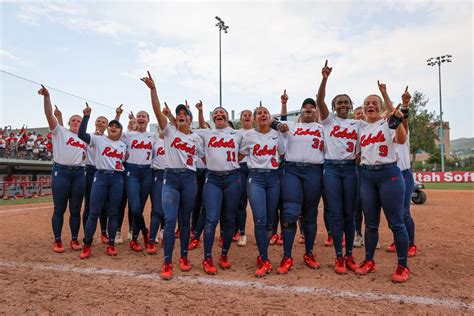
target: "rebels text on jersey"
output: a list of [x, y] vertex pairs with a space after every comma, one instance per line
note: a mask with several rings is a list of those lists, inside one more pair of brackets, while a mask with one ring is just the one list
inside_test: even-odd
[[286, 148], [285, 157], [286, 161], [319, 164], [324, 163], [324, 138], [322, 125], [315, 122], [309, 123], [300, 123], [288, 121], [281, 122], [288, 125], [289, 131], [282, 134], [286, 143]]
[[94, 161], [95, 165], [98, 170], [107, 170], [124, 171], [123, 162], [125, 158], [126, 150], [126, 146], [121, 140], [114, 141], [104, 136], [94, 135], [90, 135], [91, 137], [90, 145], [93, 146], [96, 153]]
[[53, 158], [54, 162], [65, 165], [72, 166], [79, 166], [84, 164], [85, 157], [86, 143], [80, 139], [77, 134], [73, 133], [69, 130], [64, 127], [57, 124], [55, 128], [51, 131], [52, 135], [53, 154]]
[[389, 128], [387, 121], [385, 119], [381, 119], [376, 122], [367, 124], [366, 126], [362, 127], [359, 133], [359, 141], [361, 148], [361, 163], [367, 165], [377, 165], [393, 163], [397, 160], [394, 140], [395, 130]]
[[365, 126], [367, 123], [361, 120], [345, 119], [338, 117], [330, 112], [328, 117], [320, 123], [323, 124], [325, 145], [325, 158], [335, 160], [353, 160], [356, 158], [356, 154], [361, 150], [358, 142], [358, 135], [361, 127]]
[[153, 143], [155, 139], [155, 135], [150, 132], [139, 132], [133, 131], [131, 132], [124, 133], [121, 140], [126, 144], [127, 148], [127, 163], [142, 165], [150, 165], [152, 161], [153, 153]]
[[166, 167], [166, 160], [164, 144], [164, 140], [158, 137], [155, 137], [155, 139], [153, 147], [153, 159], [151, 167], [154, 169], [165, 169]]
[[242, 135], [240, 132], [228, 127], [224, 129], [202, 129], [194, 131], [202, 138], [204, 146], [204, 154], [206, 159], [207, 169], [213, 171], [227, 171], [240, 168], [238, 159], [238, 155], [242, 140]]
[[176, 127], [168, 123], [164, 131], [164, 140], [166, 156], [167, 168], [185, 168], [196, 171], [196, 160], [203, 156], [203, 152], [202, 139], [194, 132], [186, 134], [176, 129]]
[[279, 165], [279, 156], [285, 153], [285, 149], [284, 140], [280, 133], [274, 130], [270, 130], [268, 133], [264, 134], [254, 130], [253, 130], [243, 135], [242, 145], [240, 149], [240, 153], [248, 156], [247, 164], [249, 168], [270, 169], [278, 169]]

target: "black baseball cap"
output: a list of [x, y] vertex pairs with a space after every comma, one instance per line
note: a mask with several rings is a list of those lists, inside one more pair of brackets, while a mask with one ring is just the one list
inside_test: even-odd
[[315, 100], [311, 98], [308, 98], [304, 100], [301, 107], [302, 107], [306, 104], [310, 104], [315, 108], [316, 108], [316, 104]]
[[121, 129], [123, 129], [123, 127], [121, 123], [117, 120], [111, 120], [108, 125], [108, 126], [112, 126], [113, 125]]
[[190, 110], [187, 106], [183, 104], [179, 104], [176, 108], [175, 112], [177, 116], [178, 114], [181, 110], [184, 110], [188, 116], [189, 115], [191, 118], [192, 121], [193, 116], [191, 111]]

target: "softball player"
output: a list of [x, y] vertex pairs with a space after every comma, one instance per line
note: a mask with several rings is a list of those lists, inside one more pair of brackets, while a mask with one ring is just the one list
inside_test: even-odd
[[202, 129], [195, 132], [202, 138], [204, 145], [204, 154], [206, 158], [207, 170], [203, 193], [203, 198], [206, 211], [206, 219], [204, 231], [204, 255], [203, 268], [206, 274], [216, 274], [217, 270], [213, 263], [212, 256], [212, 249], [214, 241], [216, 227], [221, 217], [222, 242], [222, 252], [219, 258], [219, 266], [223, 269], [229, 269], [231, 264], [228, 258], [228, 253], [232, 240], [235, 225], [235, 221], [242, 188], [238, 157], [240, 147], [242, 140], [242, 134], [228, 126], [228, 112], [220, 106], [212, 111], [212, 119], [215, 125], [215, 130], [206, 128], [203, 113], [202, 103], [200, 101], [196, 106], [199, 112], [199, 122]]
[[200, 137], [189, 128], [192, 121], [192, 114], [187, 106], [181, 104], [176, 107], [176, 126], [167, 123], [166, 118], [161, 109], [154, 81], [148, 71], [148, 77], [141, 78], [150, 89], [153, 108], [161, 130], [163, 131], [167, 165], [164, 175], [162, 194], [162, 203], [165, 223], [163, 240], [164, 256], [164, 262], [160, 276], [164, 279], [168, 280], [172, 278], [172, 256], [175, 240], [175, 229], [179, 213], [180, 247], [181, 254], [180, 261], [180, 270], [185, 271], [191, 270], [191, 265], [187, 257], [190, 234], [190, 217], [196, 197], [197, 190], [195, 173], [196, 169], [196, 162], [199, 156], [202, 156], [202, 142]]
[[393, 232], [398, 258], [398, 266], [396, 271], [392, 276], [392, 282], [404, 282], [408, 279], [410, 272], [407, 263], [408, 236], [403, 219], [403, 198], [405, 191], [405, 185], [400, 170], [397, 166], [396, 143], [403, 144], [406, 139], [406, 131], [400, 121], [403, 115], [398, 108], [394, 110], [384, 84], [379, 84], [379, 88], [384, 98], [384, 102], [391, 115], [389, 121], [381, 116], [382, 99], [376, 95], [369, 95], [364, 101], [364, 111], [367, 118], [367, 125], [361, 128], [358, 135], [361, 148], [361, 164], [362, 170], [361, 181], [361, 197], [366, 226], [365, 231], [365, 246], [366, 252], [365, 259], [356, 270], [356, 274], [365, 275], [375, 270], [374, 254], [378, 240], [378, 231], [381, 208], [383, 209], [390, 228]]
[[37, 93], [44, 97], [44, 111], [52, 134], [53, 154], [53, 158], [54, 162], [52, 170], [52, 190], [54, 209], [52, 220], [52, 226], [55, 239], [53, 246], [53, 251], [57, 253], [61, 253], [65, 251], [61, 238], [61, 235], [65, 212], [69, 200], [70, 218], [69, 222], [71, 233], [71, 238], [70, 247], [74, 250], [80, 250], [81, 246], [77, 239], [80, 228], [81, 220], [80, 214], [82, 201], [84, 196], [85, 185], [84, 166], [86, 144], [80, 139], [77, 134], [82, 118], [78, 115], [73, 115], [68, 121], [69, 129], [59, 125], [53, 114], [49, 91], [43, 86]]
[[124, 169], [122, 163], [125, 157], [126, 149], [126, 145], [120, 140], [122, 132], [122, 126], [117, 120], [113, 120], [109, 123], [107, 128], [108, 136], [96, 135], [91, 135], [86, 133], [88, 122], [90, 117], [91, 109], [86, 103], [87, 107], [84, 110], [84, 116], [79, 129], [79, 137], [86, 143], [95, 148], [94, 162], [97, 169], [94, 175], [91, 191], [90, 201], [91, 207], [85, 229], [85, 233], [83, 247], [79, 258], [84, 259], [91, 257], [91, 247], [97, 224], [97, 220], [100, 215], [105, 204], [107, 201], [107, 209], [109, 238], [106, 253], [111, 256], [117, 256], [117, 251], [114, 245], [118, 222], [119, 208], [122, 199], [123, 181], [122, 173]]
[[[316, 102], [309, 98], [302, 102], [300, 122], [282, 122], [278, 127], [283, 134], [286, 142], [285, 166], [283, 174], [282, 194], [283, 198], [282, 231], [284, 256], [276, 273], [285, 274], [293, 267], [292, 249], [297, 229], [298, 218], [302, 216], [305, 246], [305, 253], [302, 259], [309, 268], [316, 269], [320, 267], [313, 254], [314, 242], [316, 237], [318, 205], [321, 197], [324, 156], [324, 138], [323, 127], [315, 121]], [[287, 97], [285, 92], [282, 98]]]
[[278, 177], [279, 155], [284, 154], [284, 142], [280, 133], [270, 128], [270, 115], [268, 110], [260, 104], [253, 114], [253, 118], [256, 124], [255, 129], [243, 135], [242, 147], [240, 149], [240, 154], [248, 156], [247, 164], [249, 168], [249, 174], [247, 184], [247, 192], [252, 210], [254, 221], [255, 236], [259, 253], [257, 260], [257, 269], [255, 273], [255, 277], [262, 277], [271, 272], [273, 268], [268, 257], [268, 246], [271, 235], [274, 218], [278, 204], [280, 192], [280, 182]]
[[[403, 216], [408, 235], [409, 244], [408, 251], [408, 257], [415, 257], [417, 250], [417, 248], [414, 242], [415, 230], [415, 224], [410, 212], [411, 198], [414, 186], [414, 181], [410, 161], [410, 139], [409, 141], [410, 134], [408, 128], [408, 119], [404, 119], [403, 124], [407, 132], [407, 138], [405, 143], [396, 145], [398, 159], [397, 164], [401, 171], [405, 184], [405, 191], [403, 209]], [[401, 111], [404, 115], [405, 118], [408, 118], [409, 110], [409, 105], [411, 98], [407, 87], [402, 97], [402, 106]], [[387, 251], [392, 252], [396, 251], [395, 243], [392, 243], [387, 249]]]
[[204, 230], [206, 219], [206, 211], [205, 206], [203, 200], [203, 190], [206, 177], [207, 167], [202, 159], [198, 159], [196, 163], [196, 171], [197, 189], [196, 200], [194, 206], [192, 215], [191, 236], [192, 239], [189, 244], [188, 250], [194, 250], [200, 246], [200, 237]]
[[[365, 123], [360, 120], [353, 120], [348, 118], [352, 109], [353, 103], [348, 95], [342, 94], [335, 96], [332, 101], [332, 109], [336, 114], [330, 113], [324, 100], [326, 92], [327, 81], [333, 68], [328, 66], [327, 59], [321, 73], [323, 77], [318, 91], [317, 102], [321, 115], [321, 123], [324, 127], [325, 154], [324, 175], [324, 187], [328, 189], [325, 192], [328, 205], [331, 233], [336, 254], [335, 267], [335, 272], [339, 274], [347, 274], [347, 268], [353, 272], [358, 267], [352, 254], [355, 230], [355, 218], [354, 211], [357, 195], [357, 176], [355, 160], [359, 150], [358, 135], [360, 129]], [[345, 256], [343, 256], [343, 234], [345, 238]]]

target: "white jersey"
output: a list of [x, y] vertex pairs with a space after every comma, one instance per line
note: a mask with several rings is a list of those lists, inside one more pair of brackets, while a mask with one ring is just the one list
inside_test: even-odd
[[360, 152], [360, 146], [358, 140], [358, 135], [361, 127], [365, 126], [367, 123], [361, 120], [345, 119], [339, 117], [329, 112], [329, 116], [321, 122], [324, 130], [325, 152], [325, 158], [333, 160], [355, 160], [357, 152]]
[[154, 134], [150, 132], [139, 132], [134, 131], [130, 132], [124, 133], [121, 140], [127, 145], [127, 163], [142, 165], [150, 165], [152, 161], [153, 157], [153, 142], [155, 138]]
[[168, 123], [164, 131], [164, 140], [166, 156], [167, 168], [186, 168], [196, 171], [196, 163], [198, 159], [203, 156], [203, 152], [202, 139], [194, 132], [187, 134], [181, 132], [174, 126]]
[[393, 163], [397, 160], [394, 140], [395, 130], [389, 128], [388, 124], [386, 119], [381, 119], [373, 123], [368, 123], [366, 126], [362, 127], [359, 133], [359, 140], [361, 148], [361, 164], [370, 165], [377, 165]]
[[90, 135], [91, 138], [90, 145], [94, 147], [96, 152], [95, 159], [95, 165], [98, 170], [107, 170], [124, 171], [123, 162], [125, 158], [126, 150], [126, 146], [121, 140], [115, 141], [112, 140], [107, 137], [98, 135]]
[[85, 157], [86, 143], [80, 139], [79, 139], [78, 135], [72, 132], [66, 128], [57, 124], [55, 128], [51, 131], [52, 135], [53, 155], [54, 162], [65, 165], [72, 166], [80, 166], [84, 164]]
[[[250, 129], [240, 129], [238, 130], [242, 135], [243, 136], [250, 131], [254, 130], [252, 128]], [[239, 162], [242, 163], [247, 163], [248, 157], [246, 156]]]
[[158, 137], [155, 137], [155, 139], [153, 147], [153, 159], [151, 167], [154, 169], [165, 169], [166, 167], [166, 162], [165, 149], [164, 140]]
[[410, 142], [409, 138], [410, 134], [408, 130], [406, 137], [406, 140], [404, 144], [396, 144], [397, 162], [397, 164], [401, 171], [403, 171], [411, 168], [410, 159]]
[[89, 144], [86, 149], [86, 155], [85, 164], [88, 165], [95, 166], [95, 147], [94, 147]]
[[285, 150], [284, 140], [281, 134], [275, 130], [271, 129], [268, 133], [264, 134], [253, 130], [243, 135], [242, 145], [239, 152], [248, 156], [247, 164], [249, 168], [274, 169], [278, 169], [279, 165], [279, 155], [284, 154]]
[[207, 169], [206, 163], [200, 158], [198, 158], [196, 164], [196, 168], [199, 169]]
[[206, 159], [207, 169], [213, 171], [227, 171], [240, 168], [238, 158], [239, 150], [242, 140], [242, 133], [229, 127], [224, 129], [202, 129], [194, 131], [202, 138], [204, 147], [204, 154]]
[[323, 128], [321, 124], [315, 122], [309, 123], [300, 123], [288, 121], [283, 121], [281, 122], [288, 125], [289, 131], [282, 134], [286, 143], [286, 150], [285, 157], [286, 161], [319, 164], [324, 163], [324, 146], [325, 148]]

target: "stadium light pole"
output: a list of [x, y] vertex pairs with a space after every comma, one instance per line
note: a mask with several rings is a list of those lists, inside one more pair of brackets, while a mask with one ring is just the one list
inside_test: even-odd
[[222, 107], [222, 79], [221, 60], [221, 33], [223, 30], [226, 34], [229, 27], [230, 26], [226, 26], [225, 23], [220, 17], [217, 16], [215, 17], [218, 21], [219, 22], [215, 25], [219, 27], [219, 82], [220, 102], [220, 107]]
[[441, 169], [443, 173], [445, 170], [444, 147], [444, 129], [442, 115], [443, 117], [442, 105], [441, 82], [441, 64], [446, 62], [451, 63], [452, 55], [447, 54], [442, 56], [432, 57], [427, 60], [427, 66], [433, 66], [438, 65], [439, 85], [439, 93], [440, 115], [440, 127], [439, 131], [440, 143]]

